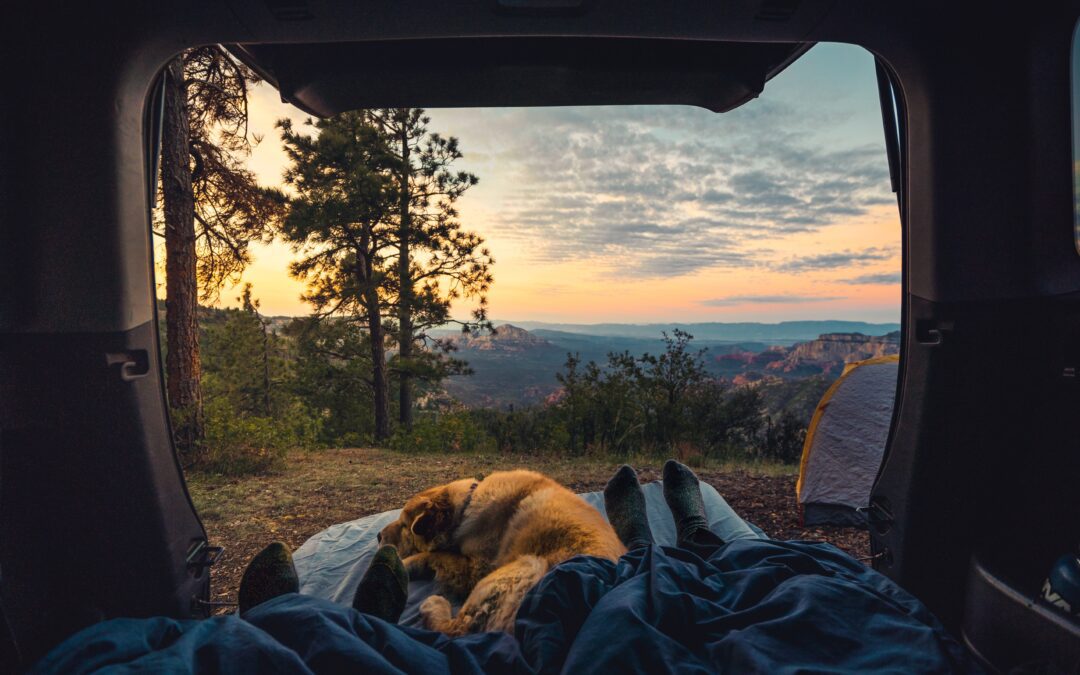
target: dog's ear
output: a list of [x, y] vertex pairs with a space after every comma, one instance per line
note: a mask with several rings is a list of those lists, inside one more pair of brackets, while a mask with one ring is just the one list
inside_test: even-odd
[[410, 527], [411, 531], [416, 535], [425, 539], [431, 540], [439, 533], [450, 529], [453, 509], [452, 503], [447, 494], [442, 494], [431, 499], [427, 499], [420, 514], [414, 519]]

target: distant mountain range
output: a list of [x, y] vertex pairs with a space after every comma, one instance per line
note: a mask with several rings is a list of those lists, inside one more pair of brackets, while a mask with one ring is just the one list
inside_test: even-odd
[[[474, 374], [447, 378], [443, 394], [472, 407], [506, 407], [542, 404], [560, 388], [555, 375], [563, 369], [568, 354], [577, 354], [583, 362], [606, 363], [608, 353], [659, 354], [664, 350], [663, 333], [679, 328], [695, 336], [691, 348], [707, 350], [704, 356], [708, 372], [735, 385], [760, 386], [770, 413], [788, 409], [807, 421], [823, 391], [841, 372], [845, 363], [899, 351], [899, 324], [838, 321], [796, 321], [776, 323], [606, 324], [559, 324], [539, 322], [521, 322], [531, 330], [515, 324], [500, 324], [494, 334], [465, 335], [456, 329], [432, 331], [440, 337], [451, 339], [457, 349], [455, 356], [467, 361]], [[205, 327], [224, 321], [227, 311], [200, 306], [200, 323]], [[295, 317], [263, 316], [272, 331], [280, 333]], [[159, 301], [161, 328], [164, 332], [164, 303]]]
[[[606, 362], [608, 352], [625, 352], [638, 356], [646, 352], [656, 354], [665, 348], [660, 334], [673, 326], [646, 327], [610, 324], [590, 329], [631, 332], [640, 328], [641, 336], [589, 334], [547, 328], [526, 330], [517, 325], [503, 324], [491, 335], [469, 336], [458, 334], [452, 338], [458, 350], [455, 356], [469, 362], [474, 374], [449, 378], [445, 384], [446, 392], [466, 405], [501, 408], [542, 403], [560, 387], [554, 375], [562, 369], [568, 354], [578, 354], [583, 361]], [[695, 335], [693, 346], [707, 349], [705, 359], [708, 372], [738, 384], [783, 382], [816, 376], [831, 379], [838, 375], [844, 363], [897, 352], [899, 347], [898, 324], [822, 321], [779, 324], [686, 324], [679, 327]], [[783, 336], [797, 335], [813, 326], [838, 326], [853, 325], [880, 332], [875, 336], [857, 332], [829, 332], [801, 340]], [[760, 339], [735, 341], [712, 337], [698, 338], [699, 333], [732, 336], [740, 334], [758, 335]]]
[[760, 352], [743, 351], [717, 355], [711, 361], [710, 370], [720, 376], [730, 378], [735, 385], [739, 385], [778, 378], [786, 380], [817, 376], [825, 376], [833, 379], [839, 375], [845, 364], [866, 359], [897, 354], [899, 350], [900, 332], [896, 331], [882, 336], [869, 336], [858, 333], [844, 333], [824, 334], [811, 341], [797, 343], [788, 347], [772, 347]]
[[816, 321], [788, 321], [776, 323], [743, 322], [733, 323], [716, 322], [684, 323], [623, 324], [619, 323], [585, 324], [551, 323], [532, 321], [513, 321], [505, 322], [540, 335], [550, 332], [570, 333], [579, 336], [616, 337], [659, 339], [664, 331], [670, 332], [676, 328], [689, 332], [697, 341], [791, 343], [799, 341], [812, 340], [823, 334], [848, 333], [861, 333], [865, 335], [883, 335], [900, 329], [900, 323], [872, 323], [856, 321], [820, 320]]

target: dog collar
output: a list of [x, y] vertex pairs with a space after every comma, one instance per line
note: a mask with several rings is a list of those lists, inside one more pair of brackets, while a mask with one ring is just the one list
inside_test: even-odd
[[459, 515], [459, 521], [461, 516], [463, 516], [470, 504], [476, 489], [479, 485], [479, 481], [474, 481], [470, 487], [468, 493], [465, 498]]

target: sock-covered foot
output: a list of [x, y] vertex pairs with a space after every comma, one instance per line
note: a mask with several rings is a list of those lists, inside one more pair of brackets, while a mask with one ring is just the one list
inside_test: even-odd
[[677, 533], [677, 545], [681, 547], [688, 543], [694, 542], [696, 533], [703, 530], [708, 531], [708, 525], [698, 479], [691, 469], [674, 460], [668, 460], [663, 467], [662, 473], [664, 497], [675, 521]]
[[242, 614], [253, 607], [275, 597], [299, 590], [299, 581], [289, 549], [282, 542], [273, 542], [265, 548], [252, 559], [244, 573], [239, 586], [238, 597], [239, 610]]
[[647, 515], [645, 498], [634, 469], [627, 465], [622, 465], [608, 482], [603, 491], [606, 511], [610, 523], [624, 545], [629, 549], [650, 545], [653, 540]]
[[408, 594], [408, 574], [394, 546], [386, 545], [378, 549], [360, 582], [354, 595], [352, 606], [363, 613], [371, 615], [391, 623], [397, 623], [404, 610]]

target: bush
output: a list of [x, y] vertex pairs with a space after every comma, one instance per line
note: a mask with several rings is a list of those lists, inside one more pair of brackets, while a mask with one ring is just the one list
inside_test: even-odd
[[767, 418], [767, 423], [762, 441], [758, 446], [758, 455], [761, 459], [788, 464], [795, 463], [800, 460], [807, 431], [806, 425], [793, 413], [785, 411], [774, 421], [771, 417]]
[[300, 406], [279, 418], [273, 418], [242, 415], [222, 400], [207, 402], [205, 409], [205, 433], [204, 450], [195, 466], [198, 470], [229, 475], [242, 475], [264, 473], [282, 468], [287, 453], [290, 449], [313, 446], [318, 434], [318, 422]]
[[558, 411], [548, 408], [525, 408], [506, 412], [493, 409], [478, 409], [467, 412], [471, 418], [491, 440], [495, 448], [501, 452], [525, 454], [560, 453], [565, 452], [569, 446], [569, 437], [563, 424], [558, 418]]
[[594, 454], [625, 457], [635, 454], [666, 456], [679, 453], [706, 458], [746, 459], [761, 456], [757, 446], [765, 444], [764, 454], [789, 454], [795, 431], [789, 424], [771, 435], [766, 430], [765, 401], [757, 388], [732, 386], [708, 375], [703, 350], [691, 349], [692, 335], [677, 329], [670, 335], [664, 334], [665, 349], [661, 354], [636, 357], [627, 352], [609, 354], [606, 364], [583, 363], [577, 355], [570, 355], [557, 378], [563, 388], [550, 413], [565, 430], [567, 451], [574, 454]]
[[399, 429], [389, 440], [389, 447], [393, 450], [408, 452], [439, 453], [454, 452], [480, 452], [493, 451], [497, 448], [494, 440], [486, 433], [467, 411], [445, 413], [418, 419], [410, 430]]
[[349, 432], [345, 432], [336, 436], [326, 432], [325, 427], [323, 432], [320, 436], [320, 444], [324, 447], [358, 448], [369, 447], [373, 445], [373, 439], [371, 433]]

